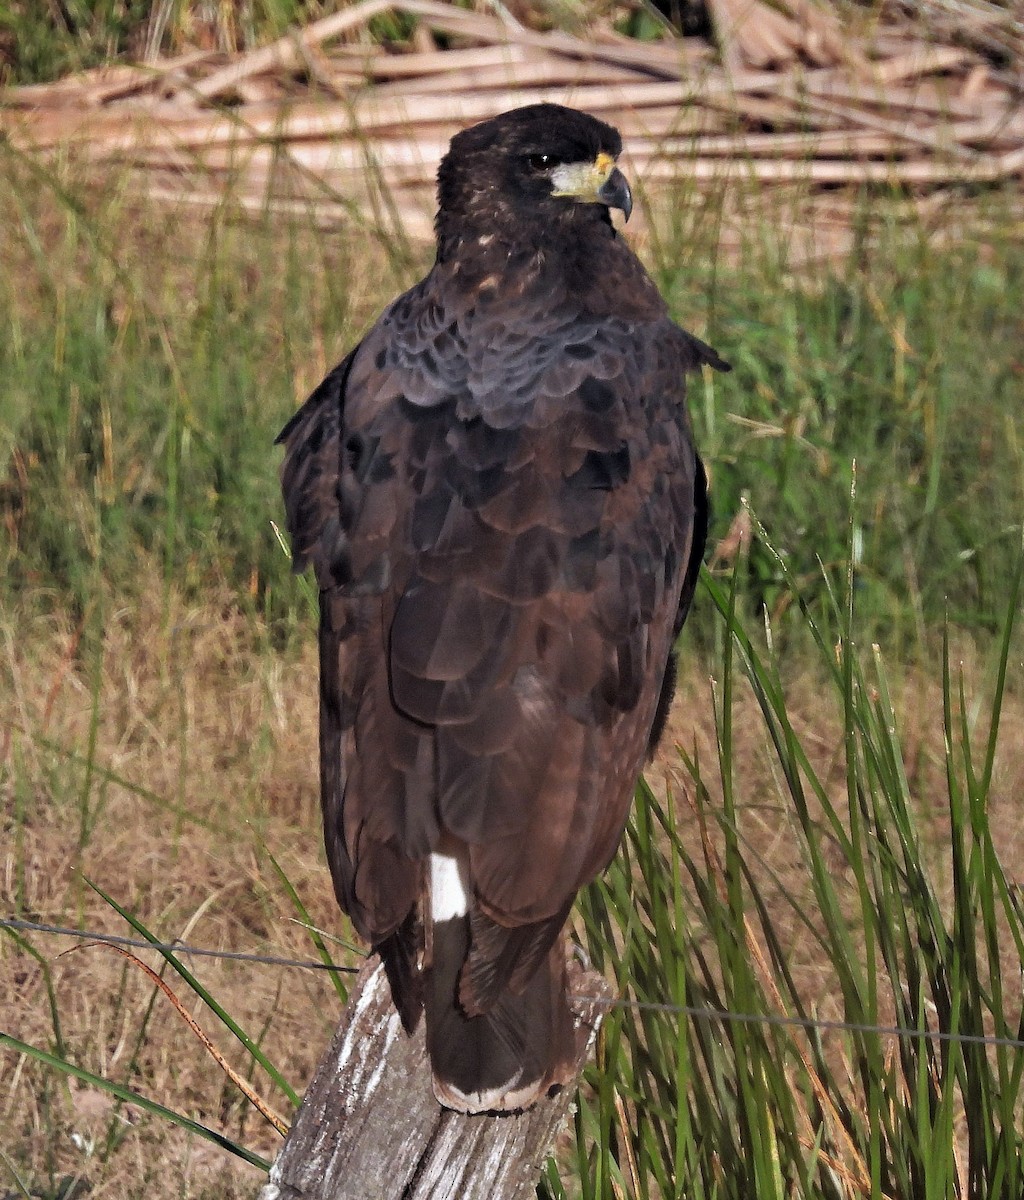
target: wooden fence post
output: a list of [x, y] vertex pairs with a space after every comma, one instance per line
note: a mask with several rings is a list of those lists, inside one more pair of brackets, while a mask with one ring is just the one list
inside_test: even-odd
[[[442, 1108], [433, 1097], [422, 1026], [411, 1039], [403, 1033], [381, 965], [375, 960], [362, 970], [330, 1047], [322, 1059], [294, 1123], [257, 1200], [450, 1200], [533, 1200], [540, 1172], [568, 1115], [576, 1088], [568, 1086], [524, 1113], [466, 1116]], [[576, 1016], [578, 1078], [593, 1047], [612, 990], [601, 976], [572, 962], [569, 975]]]

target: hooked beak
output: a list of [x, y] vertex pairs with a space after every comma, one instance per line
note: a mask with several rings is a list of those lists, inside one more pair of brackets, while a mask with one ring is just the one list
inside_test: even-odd
[[624, 174], [616, 167], [597, 191], [598, 199], [611, 208], [618, 208], [623, 212], [625, 220], [628, 221], [632, 211], [633, 205], [632, 193], [628, 182]]

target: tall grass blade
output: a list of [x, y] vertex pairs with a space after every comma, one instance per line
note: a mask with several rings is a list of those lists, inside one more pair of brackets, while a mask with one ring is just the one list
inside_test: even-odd
[[120, 1100], [134, 1105], [217, 1145], [245, 1161], [268, 1172], [271, 1164], [260, 1156], [239, 1145], [224, 1135], [130, 1089], [97, 1075], [55, 1055], [0, 1032], [0, 1044], [16, 1053], [25, 1055], [68, 1076], [72, 1077], [106, 1092]]
[[[300, 922], [307, 931], [310, 937], [320, 961], [328, 968], [333, 968], [337, 965], [322, 935], [313, 923], [305, 906], [289, 877], [273, 855], [262, 839], [258, 839], [261, 846], [298, 915]], [[342, 1006], [347, 1003], [348, 991], [339, 973], [333, 969], [328, 972]]]

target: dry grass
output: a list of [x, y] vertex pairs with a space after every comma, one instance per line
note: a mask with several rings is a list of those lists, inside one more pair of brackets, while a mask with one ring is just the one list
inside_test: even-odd
[[[790, 796], [779, 774], [778, 759], [753, 696], [745, 686], [737, 692], [733, 742], [733, 770], [744, 844], [759, 890], [770, 900], [772, 925], [789, 952], [789, 966], [809, 1005], [824, 1019], [840, 1019], [833, 964], [820, 958], [819, 948], [802, 934], [795, 908], [812, 915], [817, 907]], [[897, 673], [892, 699], [898, 715], [904, 765], [919, 818], [926, 866], [946, 883], [940, 897], [949, 913], [953, 900], [948, 851], [949, 810], [943, 740], [941, 679], [924, 669], [907, 668]], [[787, 691], [787, 708], [795, 733], [838, 810], [843, 808], [846, 786], [842, 715], [832, 693], [823, 693], [820, 679], [801, 664], [795, 669]], [[988, 818], [1007, 875], [1024, 885], [1024, 832], [1019, 817], [1019, 798], [1024, 790], [1024, 696], [1011, 692], [1006, 694]], [[692, 666], [681, 680], [662, 747], [647, 777], [654, 786], [662, 779], [681, 796], [692, 786], [678, 759], [677, 746], [697, 756], [707, 780], [716, 777], [712, 767], [717, 755], [710, 683]], [[964, 641], [959, 658], [970, 697], [987, 680], [987, 668], [974, 647]], [[828, 856], [840, 890], [846, 887], [851, 906], [855, 905], [855, 882], [849, 865], [837, 846]], [[690, 828], [687, 838], [695, 854], [699, 845], [697, 828]], [[1016, 963], [1013, 945], [1007, 942], [1006, 964]], [[972, 713], [971, 726], [977, 734], [977, 713]], [[681, 802], [676, 810], [685, 814], [687, 806]]]
[[[27, 627], [11, 612], [3, 616], [0, 705], [7, 771], [0, 896], [4, 914], [124, 934], [124, 925], [82, 881], [87, 876], [128, 907], [155, 933], [205, 946], [309, 958], [309, 942], [263, 848], [270, 848], [322, 929], [348, 934], [330, 893], [318, 826], [315, 753], [316, 693], [312, 630], [301, 655], [271, 651], [258, 624], [239, 616], [226, 595], [200, 608], [172, 607], [166, 621], [157, 601], [118, 612], [94, 647], [63, 619], [42, 617]], [[3, 1146], [35, 1184], [80, 1172], [93, 1183], [93, 1197], [251, 1196], [259, 1173], [158, 1120], [114, 1106], [110, 1098], [4, 1053]], [[53, 979], [63, 1035], [73, 1060], [187, 1113], [270, 1158], [279, 1140], [231, 1086], [160, 995], [147, 1022], [152, 986], [110, 949], [95, 946], [67, 954], [64, 939], [33, 935]], [[323, 973], [200, 959], [189, 965], [299, 1091], [305, 1086], [336, 1021], [339, 999]], [[768, 895], [771, 875], [794, 896], [811, 896], [765, 732], [749, 696], [741, 695], [736, 719], [735, 768], [746, 838], [757, 854]], [[909, 673], [901, 684], [906, 763], [923, 813], [942, 788], [941, 693], [936, 685]], [[6, 1032], [39, 1046], [53, 1044], [43, 966], [6, 938], [0, 941], [0, 1003]], [[682, 790], [674, 739], [712, 763], [716, 746], [709, 684], [691, 657], [653, 777]], [[1024, 836], [1014, 810], [1024, 779], [1024, 700], [1008, 695], [992, 814], [1006, 866], [1024, 862]], [[816, 680], [803, 675], [790, 688], [790, 715], [816, 769], [842, 792], [841, 716], [822, 709]], [[834, 1015], [828, 970], [800, 945], [791, 908], [777, 890], [779, 932], [793, 935], [793, 970], [823, 1016]], [[186, 992], [182, 998], [231, 1059], [246, 1060], [209, 1013]], [[284, 1112], [288, 1102], [257, 1074], [256, 1088]], [[930, 825], [937, 862], [945, 839], [939, 813]], [[93, 725], [96, 737], [91, 781], [83, 765]], [[105, 1163], [101, 1151], [112, 1131], [118, 1143]], [[112, 775], [164, 799], [164, 808]], [[969, 676], [982, 676], [981, 664], [968, 663]]]
[[[315, 774], [315, 668], [310, 656], [290, 660], [260, 651], [249, 629], [228, 603], [175, 613], [166, 627], [157, 608], [119, 613], [103, 637], [89, 829], [81, 834], [85, 770], [42, 742], [86, 753], [91, 722], [94, 661], [75, 653], [75, 629], [52, 619], [27, 630], [4, 621], [2, 728], [12, 731], [6, 752], [13, 770], [3, 804], [6, 843], [0, 863], [0, 906], [5, 912], [44, 922], [124, 934], [125, 926], [82, 881], [86, 876], [131, 909], [162, 938], [180, 937], [203, 946], [310, 958], [310, 946], [261, 846], [266, 843], [304, 898], [313, 921], [327, 929], [341, 928], [320, 860]], [[272, 1152], [277, 1138], [239, 1098], [162, 998], [132, 1070], [137, 1033], [153, 991], [148, 981], [108, 948], [95, 947], [53, 958], [69, 944], [64, 939], [31, 938], [50, 960], [64, 1033], [74, 1060], [229, 1132], [259, 1151]], [[107, 1171], [85, 1161], [70, 1133], [93, 1134], [109, 1122], [108, 1100], [90, 1092], [88, 1123], [80, 1111], [82, 1096], [31, 1066], [5, 1056], [4, 1124], [39, 1172], [53, 1156], [61, 1172], [82, 1168], [110, 1195], [136, 1195], [152, 1152], [166, 1163], [170, 1178], [146, 1185], [146, 1196], [201, 1194], [180, 1189], [193, 1164], [222, 1164], [226, 1158], [147, 1118], [119, 1149]], [[202, 959], [192, 965], [213, 994], [255, 1038], [298, 1089], [303, 1087], [335, 1022], [337, 997], [325, 974]], [[41, 968], [6, 939], [0, 945], [0, 1004], [7, 1033], [44, 1047], [53, 1037]], [[129, 788], [108, 781], [107, 771], [165, 799], [166, 810]], [[198, 1012], [199, 1019], [223, 1046], [226, 1039], [209, 1013]], [[57, 1128], [67, 1135], [53, 1146]]]

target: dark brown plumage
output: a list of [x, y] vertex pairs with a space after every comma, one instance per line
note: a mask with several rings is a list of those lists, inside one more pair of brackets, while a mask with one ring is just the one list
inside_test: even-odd
[[456, 135], [439, 171], [438, 258], [427, 277], [392, 303], [356, 349], [326, 378], [279, 436], [286, 448], [282, 479], [296, 570], [313, 563], [321, 591], [321, 777], [326, 847], [338, 900], [360, 934], [382, 955], [402, 1021], [411, 1030], [424, 1008], [437, 1097], [452, 1108], [473, 1111], [524, 1107], [569, 1076], [573, 1054], [561, 931], [577, 891], [609, 863], [621, 836], [636, 778], [663, 725], [673, 683], [672, 645], [690, 606], [706, 534], [705, 477], [691, 439], [683, 376], [703, 363], [725, 367], [714, 351], [676, 326], [641, 264], [614, 232], [608, 205], [630, 209], [629, 187], [614, 165], [621, 141], [613, 128], [571, 109], [539, 104], [505, 114]]

